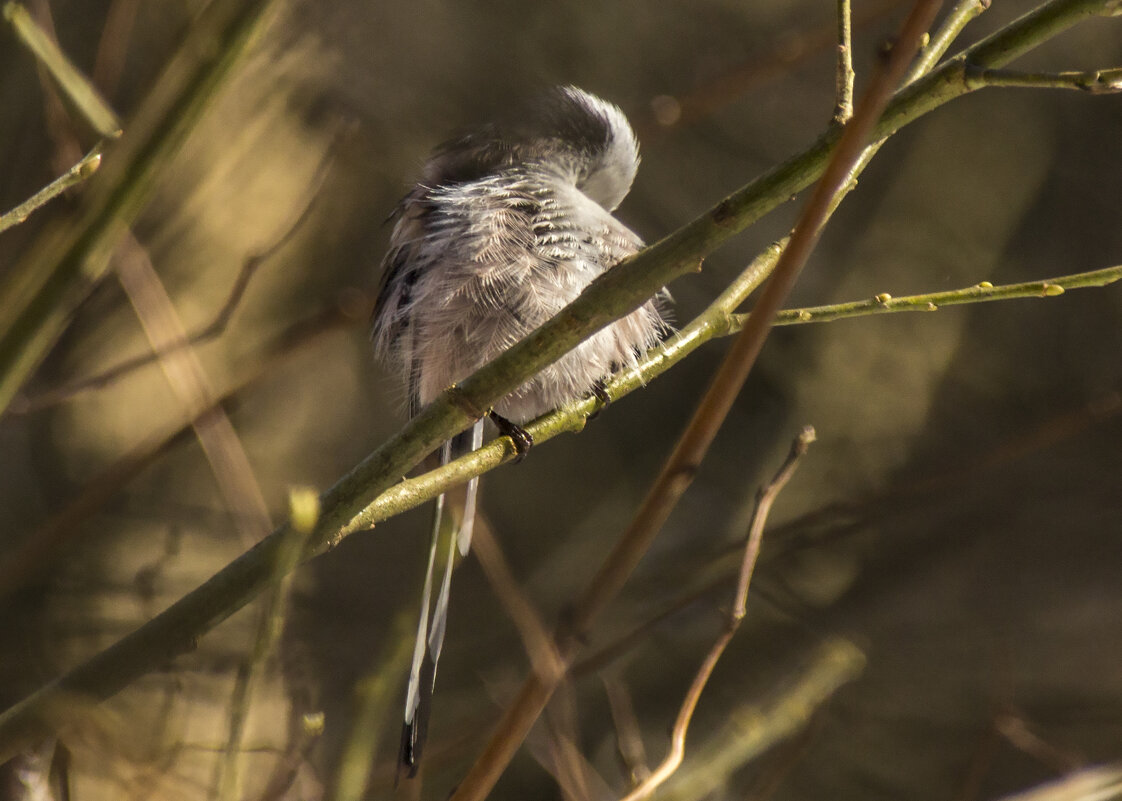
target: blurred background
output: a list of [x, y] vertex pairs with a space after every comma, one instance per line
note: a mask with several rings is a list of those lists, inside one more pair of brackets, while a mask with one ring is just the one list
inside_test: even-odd
[[[813, 423], [820, 437], [774, 509], [744, 623], [700, 703], [681, 772], [662, 793], [668, 798], [994, 798], [1122, 757], [1122, 291], [1117, 286], [1024, 300], [777, 329], [705, 465], [626, 591], [590, 637], [586, 654], [610, 653], [579, 670], [496, 789], [493, 798], [616, 798], [663, 755], [682, 696], [721, 625], [756, 488], [772, 474], [800, 426]], [[108, 645], [209, 577], [285, 514], [290, 487], [326, 488], [403, 424], [402, 389], [371, 357], [366, 326], [392, 211], [434, 144], [545, 86], [572, 82], [622, 106], [642, 140], [643, 166], [618, 216], [650, 242], [684, 224], [757, 174], [808, 146], [827, 126], [834, 104], [834, 3], [821, 0], [512, 3], [341, 3], [285, 3], [171, 164], [134, 230], [187, 333], [211, 332], [194, 347], [213, 396], [224, 400], [226, 445], [245, 459], [225, 474], [185, 422], [188, 407], [155, 361], [135, 309], [113, 273], [86, 299], [51, 355], [0, 422], [0, 695], [6, 706]], [[791, 300], [806, 305], [1037, 279], [1111, 266], [1122, 258], [1122, 106], [1118, 97], [1017, 89], [981, 91], [932, 113], [889, 141], [831, 224]], [[427, 555], [427, 508], [353, 536], [299, 570], [289, 596], [283, 640], [252, 689], [236, 798], [332, 798], [361, 699], [389, 693], [375, 718], [369, 798], [391, 796], [405, 671], [399, 645], [411, 635]], [[719, 340], [607, 410], [579, 436], [563, 436], [484, 479], [482, 509], [519, 582], [549, 624], [587, 583], [667, 455], [728, 343]], [[34, 772], [52, 757], [76, 798], [210, 798], [218, 791], [237, 672], [250, 651], [260, 611], [252, 605], [202, 639], [197, 650], [96, 707], [75, 698], [62, 739], [16, 766]], [[461, 777], [529, 665], [514, 629], [471, 556], [458, 572], [422, 784], [396, 792], [443, 799]], [[203, 3], [126, 0], [33, 0], [28, 7], [128, 122]], [[0, 211], [13, 207], [78, 160], [96, 141], [6, 27], [0, 35]], [[796, 202], [767, 217], [672, 286], [678, 323], [690, 321], [761, 248], [788, 231]], [[1017, 64], [1029, 70], [1093, 69], [1122, 64], [1122, 26], [1091, 18]], [[855, 57], [860, 91], [879, 48], [907, 11], [890, 0], [855, 0]], [[62, 198], [0, 237], [0, 271], [11, 270], [43, 227], [74, 213], [74, 198]], [[829, 647], [848, 655], [855, 674], [792, 714]], [[960, 40], [970, 43], [1031, 9], [1028, 0], [996, 0]], [[770, 750], [754, 748], [761, 731], [780, 732]], [[9, 765], [8, 797], [24, 796]]]

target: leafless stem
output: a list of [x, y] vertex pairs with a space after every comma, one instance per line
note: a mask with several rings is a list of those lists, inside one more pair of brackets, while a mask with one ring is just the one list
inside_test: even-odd
[[833, 119], [836, 124], [845, 124], [853, 115], [854, 82], [855, 78], [852, 57], [852, 12], [850, 0], [837, 0], [837, 34], [836, 101]]
[[1093, 94], [1108, 94], [1122, 92], [1122, 68], [1085, 71], [1070, 71], [1051, 73], [1042, 72], [1038, 73], [999, 69], [972, 69], [967, 67], [966, 80], [970, 88], [996, 87], [1042, 89], [1066, 89], [1083, 91]]
[[756, 505], [750, 525], [732, 607], [724, 631], [711, 648], [696, 675], [681, 706], [672, 731], [670, 752], [650, 776], [624, 797], [623, 801], [640, 801], [648, 797], [677, 770], [684, 757], [686, 735], [696, 707], [714, 668], [737, 630], [746, 612], [747, 595], [762, 541], [762, 536], [768, 515], [776, 497], [793, 475], [799, 461], [815, 438], [814, 428], [806, 425], [796, 438], [786, 459], [774, 478], [757, 493]]
[[911, 83], [932, 70], [961, 33], [968, 23], [990, 7], [990, 0], [958, 0], [917, 58], [907, 74], [904, 83]]
[[1014, 747], [1038, 761], [1043, 765], [1060, 773], [1070, 773], [1086, 766], [1087, 760], [1079, 755], [1062, 748], [1046, 740], [1033, 730], [1029, 723], [1023, 716], [1007, 710], [998, 714], [994, 721], [994, 730]]
[[563, 677], [566, 666], [560, 656], [550, 635], [539, 614], [513, 577], [500, 547], [487, 521], [481, 517], [476, 522], [474, 541], [474, 551], [493, 591], [518, 631], [534, 671], [551, 681], [558, 681]]
[[[183, 419], [171, 422], [166, 428], [151, 433], [141, 442], [103, 468], [66, 505], [43, 524], [17, 549], [0, 562], [0, 600], [8, 597], [39, 575], [66, 543], [80, 535], [84, 523], [110, 499], [171, 447], [182, 441], [192, 433], [192, 420]], [[225, 390], [215, 402], [226, 407], [236, 403], [279, 365], [319, 341], [323, 334], [334, 331], [350, 319], [337, 308], [329, 308], [312, 318], [299, 322], [260, 355], [248, 370], [240, 371], [237, 384]]]
[[[299, 206], [274, 240], [245, 258], [226, 299], [211, 321], [181, 340], [169, 343], [165, 353], [170, 354], [181, 348], [195, 347], [221, 337], [227, 329], [246, 292], [251, 281], [261, 267], [286, 246], [309, 219], [334, 159], [335, 148], [339, 140], [339, 133], [327, 149]], [[19, 410], [25, 412], [37, 410], [65, 401], [82, 392], [105, 387], [134, 371], [155, 361], [159, 355], [152, 353], [126, 359], [100, 372], [24, 400]]]
[[141, 0], [114, 0], [110, 6], [98, 45], [92, 75], [93, 82], [106, 94], [112, 95], [123, 68], [127, 49], [128, 40], [134, 25]]
[[34, 212], [75, 185], [79, 184], [95, 173], [101, 162], [101, 145], [95, 147], [65, 173], [37, 192], [27, 200], [0, 216], [0, 233], [23, 222]]
[[130, 233], [125, 233], [115, 261], [118, 278], [133, 306], [154, 352], [158, 355], [169, 384], [184, 410], [184, 415], [190, 419], [222, 493], [247, 546], [257, 542], [272, 528], [267, 506], [239, 438], [229, 419], [215, 402], [216, 396], [200, 360], [193, 349], [184, 346], [186, 335], [179, 318], [145, 251]]
[[[983, 281], [968, 287], [932, 293], [895, 297], [887, 293], [880, 293], [870, 298], [838, 304], [783, 310], [776, 318], [776, 325], [789, 325], [826, 322], [856, 317], [899, 312], [933, 312], [947, 306], [970, 304], [1003, 300], [1059, 297], [1069, 289], [1106, 286], [1122, 279], [1122, 264], [1097, 270], [1014, 284], [996, 285]], [[747, 323], [745, 315], [735, 315], [731, 324], [734, 330]]]
[[[639, 124], [639, 139], [645, 143], [655, 141], [661, 130], [695, 124], [737, 101], [757, 85], [787, 72], [802, 61], [819, 55], [838, 43], [837, 24], [826, 24], [807, 29], [791, 30], [776, 38], [772, 48], [732, 67], [701, 85], [674, 96], [661, 96], [652, 101], [653, 121]], [[860, 3], [851, 18], [851, 27], [859, 30], [883, 19], [898, 9], [898, 0], [867, 0]], [[793, 52], [790, 45], [795, 40], [799, 45]]]
[[218, 764], [219, 776], [216, 784], [220, 801], [234, 801], [242, 796], [240, 762], [244, 733], [256, 684], [279, 640], [283, 629], [285, 613], [293, 573], [300, 560], [304, 541], [313, 528], [318, 514], [318, 498], [312, 490], [295, 488], [290, 494], [290, 516], [293, 523], [287, 531], [287, 540], [277, 554], [271, 588], [263, 599], [255, 638], [248, 657], [239, 667], [230, 704], [228, 735], [222, 761]]
[[120, 120], [92, 84], [73, 64], [61, 50], [55, 40], [38, 26], [24, 7], [17, 2], [8, 2], [3, 7], [3, 16], [10, 22], [20, 40], [48, 70], [62, 89], [81, 111], [89, 123], [104, 137], [115, 138], [121, 135]]
[[758, 556], [765, 524], [775, 499], [791, 478], [800, 460], [816, 437], [814, 428], [808, 425], [803, 428], [793, 442], [787, 458], [771, 482], [758, 493], [756, 507], [750, 525], [748, 539], [739, 576], [729, 625], [738, 624], [746, 613], [747, 594]]
[[639, 784], [651, 775], [638, 721], [636, 717], [630, 695], [624, 682], [617, 676], [602, 674], [602, 680], [616, 734], [618, 752], [633, 784]]
[[725, 724], [691, 753], [691, 758], [661, 787], [658, 797], [667, 801], [695, 801], [719, 792], [734, 772], [779, 743], [805, 730], [815, 712], [844, 685], [860, 675], [865, 665], [865, 655], [849, 641], [831, 638], [823, 642], [809, 658], [807, 663], [792, 673], [772, 698], [757, 700], [727, 710]]

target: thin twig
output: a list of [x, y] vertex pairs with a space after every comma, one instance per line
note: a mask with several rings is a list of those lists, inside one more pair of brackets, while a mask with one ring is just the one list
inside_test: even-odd
[[0, 215], [0, 233], [26, 221], [31, 214], [72, 187], [84, 181], [95, 173], [101, 164], [101, 145], [98, 144], [65, 173], [38, 191], [28, 199], [4, 214]]
[[293, 574], [302, 554], [304, 541], [314, 528], [319, 511], [318, 498], [312, 490], [298, 488], [291, 491], [289, 497], [291, 525], [288, 530], [287, 540], [277, 554], [272, 585], [264, 597], [253, 645], [247, 658], [239, 667], [230, 703], [230, 716], [227, 741], [218, 767], [219, 775], [215, 784], [220, 801], [233, 801], [241, 797], [241, 773], [239, 766], [245, 729], [255, 687], [268, 659], [275, 649], [283, 629], [286, 609]]
[[750, 524], [748, 537], [730, 616], [730, 624], [737, 625], [745, 615], [748, 591], [755, 566], [757, 562], [765, 524], [775, 499], [791, 478], [800, 460], [816, 437], [815, 429], [808, 425], [803, 428], [793, 442], [786, 460], [770, 483], [758, 493], [756, 507]]
[[[150, 434], [134, 447], [104, 467], [60, 510], [49, 518], [16, 549], [0, 562], [0, 601], [26, 586], [43, 572], [55, 554], [59, 553], [64, 545], [82, 533], [82, 526], [116, 494], [171, 448], [184, 441], [193, 432], [191, 419], [182, 419]], [[300, 321], [279, 337], [246, 367], [238, 371], [237, 383], [225, 389], [217, 401], [228, 411], [280, 365], [287, 363], [327, 334], [337, 330], [351, 318], [336, 308], [329, 308], [309, 319]]]
[[774, 698], [741, 706], [728, 710], [726, 723], [704, 743], [691, 751], [691, 759], [662, 787], [658, 797], [663, 801], [692, 801], [718, 793], [734, 772], [775, 745], [803, 731], [812, 717], [841, 687], [857, 678], [863, 671], [866, 659], [863, 653], [851, 643], [842, 639], [829, 639], [810, 656], [808, 665], [788, 678]]
[[968, 69], [966, 73], [966, 80], [972, 89], [988, 87], [1043, 89], [1067, 89], [1083, 91], [1093, 94], [1109, 94], [1122, 92], [1122, 68], [1117, 68], [1086, 71], [1071, 71], [1051, 73], [1043, 72], [1025, 72], [997, 69]]
[[664, 760], [647, 778], [624, 797], [622, 801], [640, 801], [648, 797], [676, 771], [684, 758], [686, 735], [698, 702], [717, 663], [738, 629], [745, 615], [748, 591], [761, 546], [764, 527], [775, 499], [790, 479], [806, 451], [815, 438], [814, 428], [806, 426], [795, 439], [786, 459], [772, 480], [757, 493], [756, 504], [750, 524], [733, 602], [725, 629], [707, 654], [690, 687], [681, 706], [671, 734], [671, 748]]
[[[245, 258], [226, 298], [211, 320], [182, 340], [168, 344], [167, 354], [182, 348], [194, 347], [219, 338], [225, 333], [243, 299], [252, 279], [263, 266], [293, 240], [297, 233], [310, 219], [333, 162], [340, 135], [338, 130], [327, 147], [299, 205], [274, 239]], [[28, 413], [64, 402], [83, 392], [106, 387], [134, 371], [150, 364], [158, 358], [156, 353], [148, 353], [123, 360], [97, 373], [23, 399], [15, 411]]]
[[[1122, 279], [1122, 265], [1096, 270], [1017, 284], [997, 285], [984, 281], [969, 287], [933, 293], [896, 297], [884, 292], [864, 300], [781, 311], [776, 319], [775, 325], [789, 325], [830, 322], [836, 320], [900, 312], [933, 312], [943, 307], [1004, 300], [1059, 297], [1069, 289], [1105, 286]], [[737, 329], [746, 322], [746, 315], [735, 315], [732, 328]]]
[[183, 416], [191, 420], [214, 477], [247, 547], [257, 542], [272, 529], [267, 505], [248, 458], [232, 424], [216, 401], [216, 394], [195, 350], [184, 346], [186, 334], [176, 311], [146, 252], [130, 233], [125, 233], [115, 259], [117, 276], [131, 303], [172, 390], [183, 409]]
[[933, 70], [938, 63], [965, 28], [967, 24], [989, 8], [991, 0], [958, 0], [921, 52], [907, 74], [904, 83], [909, 84], [917, 80]]
[[[944, 307], [1004, 300], [1057, 297], [1070, 289], [1105, 286], [1122, 279], [1122, 264], [1114, 267], [1016, 284], [996, 285], [985, 282], [954, 290], [896, 297], [883, 293], [865, 300], [780, 311], [775, 320], [777, 326], [809, 324], [898, 312], [932, 312]], [[645, 354], [634, 369], [613, 376], [605, 385], [606, 393], [615, 401], [654, 380], [709, 340], [741, 331], [750, 314], [731, 314], [727, 311], [741, 293], [742, 287], [736, 287], [727, 297], [715, 302], [667, 343]], [[362, 525], [370, 526], [412, 509], [471, 477], [491, 470], [508, 460], [508, 445], [500, 439], [486, 444], [479, 450], [439, 468], [401, 481], [374, 499], [361, 513]], [[567, 406], [527, 426], [536, 443], [542, 443], [562, 433], [580, 431], [585, 419], [603, 404], [600, 400], [591, 397]], [[765, 273], [769, 263], [765, 258], [760, 265]]]
[[[727, 69], [699, 85], [673, 96], [663, 95], [652, 100], [653, 122], [639, 121], [638, 132], [645, 145], [657, 141], [659, 133], [669, 128], [688, 126], [710, 117], [721, 109], [740, 100], [755, 87], [768, 80], [788, 74], [799, 63], [817, 56], [838, 43], [836, 22], [807, 29], [790, 29], [773, 38], [774, 44], [767, 50]], [[900, 0], [870, 0], [860, 3], [852, 19], [852, 27], [858, 30], [872, 25], [898, 9]]]
[[852, 17], [851, 0], [837, 0], [837, 32], [836, 97], [833, 121], [839, 125], [843, 125], [853, 116], [854, 81], [855, 77], [852, 56]]
[[601, 674], [601, 679], [609, 705], [609, 710], [616, 733], [617, 751], [633, 786], [637, 785], [649, 777], [651, 773], [639, 725], [629, 691], [623, 681], [616, 675]]
[[481, 517], [476, 520], [474, 551], [492, 589], [507, 614], [515, 625], [534, 671], [551, 680], [559, 680], [564, 673], [565, 666], [540, 615], [513, 577], [503, 553], [486, 520]]
[[119, 118], [93, 85], [73, 64], [60, 49], [56, 41], [39, 27], [25, 8], [17, 2], [7, 2], [3, 8], [3, 15], [11, 24], [20, 40], [47, 69], [91, 125], [102, 137], [115, 138], [121, 136], [121, 124]]
[[128, 41], [136, 19], [141, 0], [113, 0], [109, 7], [98, 43], [91, 80], [106, 94], [112, 97], [123, 69], [128, 49]]
[[[85, 155], [72, 121], [70, 113], [61, 96], [59, 82], [52, 79], [50, 69], [41, 61], [37, 61], [37, 71], [42, 91], [44, 121], [47, 133], [54, 146], [50, 162], [56, 172], [65, 170], [61, 178], [57, 179], [19, 208], [22, 214], [9, 216], [6, 224], [0, 225], [0, 230], [23, 221], [29, 213], [55, 197], [65, 189], [77, 184], [94, 173], [100, 165], [101, 142]], [[34, 8], [30, 13], [21, 8], [18, 16], [24, 18], [34, 39], [53, 52], [58, 50], [57, 38], [48, 0], [32, 0]], [[78, 108], [72, 104], [69, 108]]]

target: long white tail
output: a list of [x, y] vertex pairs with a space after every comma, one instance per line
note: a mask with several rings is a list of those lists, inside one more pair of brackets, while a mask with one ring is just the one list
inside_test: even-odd
[[[473, 531], [478, 490], [478, 478], [473, 478], [467, 483], [462, 517], [459, 530], [448, 537], [440, 589], [435, 605], [431, 604], [434, 573], [441, 542], [441, 529], [446, 503], [445, 495], [438, 496], [435, 507], [431, 542], [422, 597], [421, 611], [407, 690], [402, 739], [399, 757], [399, 772], [411, 777], [416, 774], [425, 741], [437, 666], [445, 635], [449, 604], [451, 580], [457, 550], [465, 557], [469, 550]], [[484, 422], [480, 420], [467, 432], [446, 443], [441, 449], [440, 460], [441, 466], [461, 455], [478, 449], [482, 443]]]

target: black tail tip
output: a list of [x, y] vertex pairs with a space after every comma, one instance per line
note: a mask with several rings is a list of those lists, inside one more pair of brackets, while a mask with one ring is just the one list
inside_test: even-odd
[[399, 752], [398, 766], [395, 784], [403, 779], [411, 779], [415, 777], [418, 771], [424, 741], [423, 734], [415, 722], [408, 722], [403, 725], [401, 742]]

